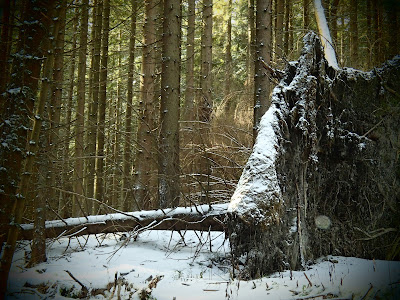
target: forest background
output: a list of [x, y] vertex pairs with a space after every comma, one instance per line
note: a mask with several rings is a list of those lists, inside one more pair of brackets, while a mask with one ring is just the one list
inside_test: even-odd
[[[284, 69], [288, 61], [297, 59], [301, 50], [303, 37], [308, 31], [317, 29], [311, 0], [248, 0], [158, 1], [83, 0], [79, 1], [5, 1], [1, 10], [0, 95], [0, 156], [1, 244], [6, 241], [11, 217], [16, 217], [16, 223], [35, 223], [43, 228], [45, 220], [126, 211], [229, 202], [253, 144], [261, 117], [269, 106], [269, 96], [276, 81], [270, 75], [271, 70]], [[369, 70], [398, 54], [399, 2], [394, 0], [369, 0], [363, 1], [327, 0], [323, 2], [340, 66]], [[25, 205], [13, 215], [12, 206], [22, 200]], [[32, 256], [32, 265], [45, 259], [45, 254]]]

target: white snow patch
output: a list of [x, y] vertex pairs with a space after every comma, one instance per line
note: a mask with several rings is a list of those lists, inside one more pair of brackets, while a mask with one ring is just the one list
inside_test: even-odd
[[[169, 231], [149, 231], [141, 234], [136, 241], [130, 241], [125, 245], [111, 234], [104, 236], [85, 236], [70, 240], [63, 238], [52, 243], [48, 250], [48, 261], [28, 269], [24, 267], [24, 254], [31, 249], [24, 240], [15, 255], [9, 279], [7, 299], [68, 299], [60, 295], [61, 288], [73, 288], [77, 292], [82, 288], [64, 271], [67, 270], [89, 289], [98, 288], [105, 288], [107, 284], [114, 281], [115, 272], [124, 277], [136, 289], [146, 288], [149, 277], [164, 276], [152, 292], [151, 296], [158, 300], [185, 299], [206, 299], [210, 300], [231, 299], [308, 299], [323, 299], [332, 297], [343, 299], [360, 299], [371, 289], [369, 298], [378, 296], [385, 299], [400, 299], [400, 262], [361, 259], [357, 258], [331, 256], [318, 260], [316, 264], [304, 271], [285, 271], [255, 280], [243, 281], [231, 278], [231, 268], [228, 255], [229, 247], [222, 232], [197, 233], [201, 241], [192, 230], [184, 233], [185, 246], [180, 235]], [[43, 295], [29, 287], [24, 287], [25, 283], [37, 285], [43, 283], [50, 287]], [[117, 292], [111, 297], [107, 291], [105, 295], [98, 295], [90, 299], [117, 299]], [[128, 299], [129, 293], [123, 285], [120, 292], [121, 299]], [[393, 293], [387, 298], [382, 297], [385, 293]], [[139, 299], [137, 291], [132, 299]], [[209, 251], [211, 239], [213, 253]], [[86, 243], [84, 250], [80, 247]]]
[[17, 94], [21, 92], [21, 88], [19, 87], [15, 88], [13, 88], [6, 91], [10, 94]]

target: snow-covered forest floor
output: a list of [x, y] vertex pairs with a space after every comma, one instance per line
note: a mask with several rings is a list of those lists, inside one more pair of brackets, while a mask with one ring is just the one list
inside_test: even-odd
[[82, 289], [88, 288], [87, 299], [140, 299], [140, 295], [149, 299], [329, 299], [400, 299], [400, 262], [394, 262], [332, 256], [321, 259], [305, 271], [287, 271], [252, 281], [244, 281], [233, 279], [229, 256], [229, 243], [222, 232], [203, 233], [190, 231], [181, 234], [171, 231], [147, 231], [139, 235], [136, 240], [130, 239], [128, 235], [116, 234], [83, 236], [78, 238], [63, 238], [52, 242], [48, 249], [48, 261], [31, 268], [24, 268], [25, 257], [29, 252], [29, 243], [21, 242], [15, 256], [9, 280], [8, 299], [64, 299], [78, 296]]

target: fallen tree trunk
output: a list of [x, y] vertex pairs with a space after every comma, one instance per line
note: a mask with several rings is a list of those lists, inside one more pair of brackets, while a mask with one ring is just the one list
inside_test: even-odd
[[328, 254], [381, 259], [399, 259], [400, 247], [400, 95], [400, 56], [369, 73], [351, 69], [333, 69], [326, 62], [319, 38], [312, 32], [304, 38], [305, 45], [298, 62], [290, 62], [286, 69], [285, 76], [274, 90], [270, 108], [262, 119], [256, 143], [233, 196], [228, 211], [229, 216], [228, 227], [232, 252], [242, 278], [253, 278], [285, 269], [302, 269], [317, 258]]
[[[80, 236], [90, 234], [110, 233], [119, 232], [138, 231], [138, 232], [150, 229], [155, 230], [191, 230], [214, 231], [224, 231], [225, 227], [223, 222], [226, 214], [228, 204], [217, 204], [215, 205], [204, 205], [193, 207], [169, 209], [148, 211], [142, 211], [126, 213], [122, 213], [74, 218], [70, 218], [62, 220], [48, 221], [46, 223], [45, 230], [46, 238]], [[33, 224], [22, 224], [19, 239], [30, 240], [33, 238]]]

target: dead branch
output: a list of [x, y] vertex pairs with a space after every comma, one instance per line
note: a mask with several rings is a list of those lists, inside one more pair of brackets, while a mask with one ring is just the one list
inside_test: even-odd
[[[193, 207], [146, 211], [141, 211], [126, 213], [120, 213], [104, 215], [90, 216], [78, 218], [70, 218], [62, 220], [47, 221], [45, 228], [47, 238], [75, 237], [90, 234], [94, 234], [135, 231], [137, 233], [147, 230], [176, 230], [225, 231], [224, 221], [227, 211], [228, 204], [208, 205]], [[33, 237], [34, 224], [21, 224], [22, 229], [19, 236], [19, 240], [31, 240]]]
[[88, 290], [85, 285], [82, 284], [78, 279], [74, 277], [70, 271], [66, 270], [64, 270], [70, 277], [82, 287], [81, 293], [82, 297], [86, 297], [87, 293], [88, 295]]
[[276, 69], [271, 66], [263, 60], [261, 60], [262, 63], [264, 68], [269, 72], [271, 76], [279, 81], [284, 77], [284, 72], [278, 69]]

